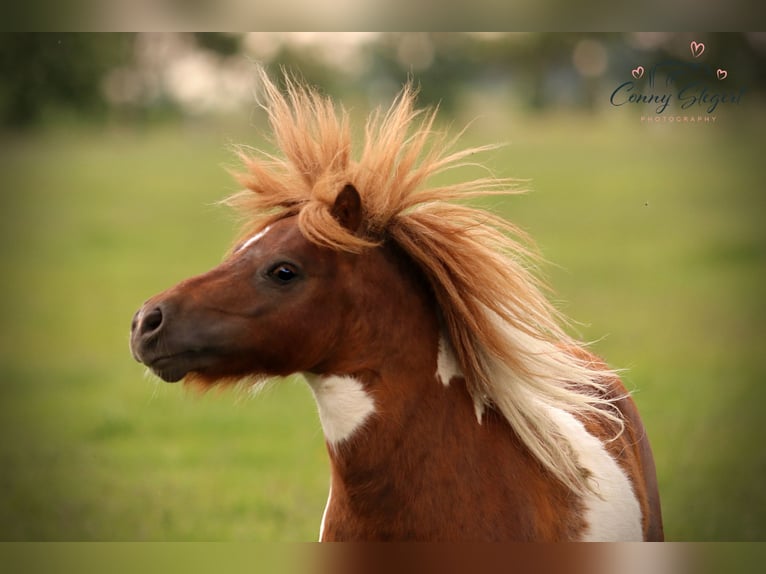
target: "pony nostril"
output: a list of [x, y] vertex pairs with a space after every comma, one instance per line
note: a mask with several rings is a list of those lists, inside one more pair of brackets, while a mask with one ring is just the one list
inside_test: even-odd
[[163, 320], [163, 314], [160, 307], [156, 307], [145, 314], [142, 319], [140, 325], [141, 334], [149, 334], [155, 332], [161, 327]]

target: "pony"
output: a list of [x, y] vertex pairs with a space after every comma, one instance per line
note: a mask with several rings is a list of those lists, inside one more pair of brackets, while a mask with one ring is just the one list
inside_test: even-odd
[[437, 109], [417, 109], [415, 89], [407, 83], [388, 109], [378, 108], [367, 117], [361, 145], [353, 143], [349, 112], [317, 90], [285, 74], [281, 87], [260, 71], [263, 99], [277, 153], [237, 148], [245, 169], [234, 174], [244, 188], [226, 201], [244, 212], [248, 223], [220, 265], [148, 299], [133, 317], [130, 344], [133, 356], [166, 382], [184, 381], [208, 387], [220, 382], [303, 374], [315, 398], [331, 464], [330, 490], [320, 529], [320, 541], [516, 541], [663, 540], [661, 510], [652, 451], [635, 404], [615, 372], [566, 331], [567, 321], [546, 298], [544, 285], [535, 272], [539, 257], [530, 238], [510, 222], [463, 199], [517, 193], [512, 180], [487, 177], [435, 185], [434, 176], [473, 162], [470, 157], [493, 146], [459, 149], [457, 139], [435, 128]]

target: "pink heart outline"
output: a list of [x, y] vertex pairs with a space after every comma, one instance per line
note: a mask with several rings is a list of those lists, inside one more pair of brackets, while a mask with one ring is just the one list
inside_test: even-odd
[[691, 52], [693, 57], [697, 58], [701, 56], [705, 49], [704, 43], [700, 42], [692, 41], [690, 44]]
[[727, 70], [722, 69], [718, 68], [720, 69], [717, 69], [716, 74], [718, 80], [724, 80], [728, 75], [728, 74]]
[[643, 66], [639, 66], [631, 71], [632, 75], [635, 79], [638, 79], [642, 77], [644, 73], [644, 70]]

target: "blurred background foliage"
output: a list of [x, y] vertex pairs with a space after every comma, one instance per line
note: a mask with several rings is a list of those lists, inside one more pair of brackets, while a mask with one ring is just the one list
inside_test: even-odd
[[760, 33], [691, 34], [649, 33], [574, 34], [570, 33], [282, 33], [269, 32], [244, 34], [205, 33], [195, 34], [5, 34], [0, 37], [0, 119], [2, 126], [22, 128], [39, 125], [59, 115], [74, 115], [78, 119], [151, 120], [166, 116], [213, 114], [241, 109], [253, 102], [252, 63], [295, 70], [334, 97], [357, 91], [374, 103], [388, 99], [409, 75], [418, 80], [423, 104], [440, 104], [447, 112], [454, 110], [468, 93], [490, 90], [503, 92], [508, 99], [530, 111], [542, 111], [563, 106], [586, 111], [609, 104], [603, 90], [617, 85], [638, 62], [648, 70], [653, 64], [670, 59], [688, 59], [689, 38], [706, 41], [705, 60], [725, 66], [731, 78], [745, 78], [749, 98], [762, 97], [766, 86], [766, 38]]
[[[766, 455], [762, 422], [766, 375], [763, 359], [766, 265], [763, 135], [766, 131], [766, 34], [515, 34], [360, 33], [146, 34], [0, 34], [0, 266], [0, 540], [315, 540], [328, 486], [327, 459], [313, 401], [305, 385], [295, 380], [281, 381], [252, 399], [246, 390], [197, 396], [145, 377], [128, 353], [128, 329], [133, 311], [150, 295], [217, 264], [235, 235], [235, 221], [215, 203], [237, 189], [226, 169], [234, 164], [230, 143], [269, 147], [266, 122], [256, 103], [255, 64], [260, 63], [276, 74], [282, 65], [341, 101], [359, 121], [372, 106], [386, 105], [409, 77], [420, 87], [420, 105], [440, 105], [440, 127], [456, 131], [469, 123], [460, 145], [507, 143], [481, 160], [497, 175], [529, 179], [530, 195], [485, 203], [530, 232], [551, 264], [545, 271], [563, 311], [575, 319], [578, 334], [624, 374], [641, 410], [655, 450], [668, 537], [674, 540], [750, 540], [766, 538]], [[728, 70], [730, 85], [747, 88], [741, 104], [718, 106], [715, 124], [646, 123], [647, 107], [611, 107], [608, 96], [639, 65], [690, 58], [689, 41], [705, 42], [705, 62]], [[477, 175], [466, 167], [449, 177]]]

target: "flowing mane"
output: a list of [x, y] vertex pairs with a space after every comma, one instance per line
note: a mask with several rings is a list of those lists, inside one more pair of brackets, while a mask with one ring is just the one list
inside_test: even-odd
[[[543, 285], [529, 270], [538, 262], [531, 241], [521, 230], [498, 216], [459, 201], [486, 195], [517, 194], [510, 180], [487, 177], [451, 184], [429, 186], [432, 176], [473, 162], [471, 157], [491, 146], [455, 150], [456, 141], [435, 130], [436, 112], [415, 109], [415, 90], [407, 84], [389, 109], [375, 111], [366, 123], [362, 145], [353, 147], [348, 113], [314, 90], [288, 77], [282, 91], [261, 71], [265, 108], [273, 131], [277, 155], [239, 148], [246, 170], [236, 176], [245, 188], [227, 201], [243, 210], [249, 220], [241, 238], [247, 238], [285, 216], [297, 215], [301, 231], [311, 242], [337, 250], [360, 252], [389, 241], [395, 243], [421, 268], [437, 300], [445, 333], [443, 344], [451, 347], [471, 393], [480, 422], [484, 410], [491, 406], [503, 414], [525, 445], [543, 466], [577, 494], [591, 489], [587, 474], [579, 465], [566, 438], [550, 415], [551, 408], [562, 409], [582, 419], [599, 418], [612, 425], [617, 436], [624, 427], [609, 386], [615, 374], [586, 351], [584, 345], [566, 333], [564, 319], [545, 297]], [[330, 211], [339, 189], [351, 182], [362, 199], [363, 220], [358, 231], [353, 234], [340, 225]]]

